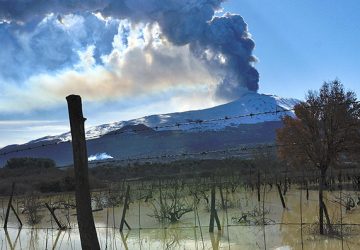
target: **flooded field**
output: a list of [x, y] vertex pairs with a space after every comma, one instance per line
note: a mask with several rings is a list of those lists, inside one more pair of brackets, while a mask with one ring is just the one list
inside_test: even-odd
[[[143, 190], [139, 188], [131, 192], [131, 202], [126, 216], [126, 220], [132, 229], [125, 228], [123, 232], [118, 231], [123, 207], [122, 202], [115, 202], [116, 198], [110, 193], [105, 191], [93, 193], [93, 202], [94, 216], [100, 244], [102, 249], [343, 249], [360, 249], [360, 224], [360, 208], [357, 204], [359, 195], [355, 192], [345, 191], [325, 192], [325, 200], [335, 232], [333, 236], [320, 236], [317, 232], [318, 208], [317, 191], [309, 191], [309, 196], [307, 201], [306, 191], [293, 187], [284, 196], [287, 209], [283, 209], [277, 188], [268, 186], [261, 186], [261, 199], [258, 203], [257, 192], [250, 189], [238, 188], [233, 192], [229, 189], [223, 189], [224, 208], [218, 188], [216, 195], [216, 206], [222, 230], [218, 231], [216, 227], [214, 233], [209, 233], [209, 222], [210, 214], [207, 199], [209, 195], [209, 190], [203, 190], [201, 198], [197, 199], [190, 187], [178, 191], [179, 201], [185, 207], [191, 207], [191, 211], [187, 212], [175, 223], [160, 220], [155, 216], [160, 208], [158, 199], [160, 192], [164, 200], [169, 199], [169, 189], [159, 190]], [[13, 204], [23, 223], [22, 229], [18, 229], [19, 225], [14, 213], [10, 212], [8, 230], [0, 229], [0, 249], [80, 249], [80, 237], [77, 229], [76, 212], [71, 205], [74, 201], [71, 193], [58, 196], [36, 197], [37, 204], [42, 204], [46, 202], [57, 208], [55, 212], [61, 223], [67, 226], [67, 230], [58, 230], [56, 224], [49, 211], [43, 206], [37, 207], [36, 216], [39, 222], [32, 226], [31, 217], [24, 207], [25, 201], [28, 207], [30, 197], [15, 197]], [[2, 206], [0, 223], [4, 223], [7, 201], [5, 196], [1, 202]], [[350, 210], [345, 209], [350, 200]]]

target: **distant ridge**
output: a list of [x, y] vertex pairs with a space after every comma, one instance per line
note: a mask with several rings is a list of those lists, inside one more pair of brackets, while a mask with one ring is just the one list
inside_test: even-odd
[[[180, 130], [189, 132], [193, 132], [215, 130], [220, 130], [229, 127], [235, 127], [241, 124], [253, 124], [271, 121], [280, 121], [284, 115], [294, 116], [294, 112], [280, 112], [277, 114], [270, 114], [226, 120], [218, 122], [209, 123], [198, 125], [195, 121], [207, 120], [251, 114], [255, 114], [265, 112], [291, 110], [296, 104], [300, 102], [298, 99], [290, 98], [283, 98], [273, 95], [260, 94], [253, 92], [249, 92], [238, 99], [232, 102], [206, 109], [164, 114], [152, 115], [127, 121], [121, 121], [92, 127], [86, 130], [86, 136], [92, 138], [96, 138], [113, 131], [117, 131], [122, 128], [131, 125], [141, 125], [150, 128], [159, 127], [158, 131], [167, 130]], [[55, 136], [48, 136], [31, 141], [29, 143], [52, 141], [64, 141], [72, 139], [69, 132]], [[194, 121], [192, 124], [181, 126], [176, 126], [176, 124], [188, 123]]]
[[[281, 98], [276, 96], [260, 94], [250, 92], [244, 95], [239, 99], [229, 103], [202, 110], [153, 115], [127, 121], [121, 121], [92, 127], [86, 130], [87, 143], [89, 156], [104, 153], [111, 155], [115, 159], [127, 159], [131, 158], [184, 153], [201, 152], [209, 150], [221, 150], [233, 147], [266, 143], [274, 143], [276, 135], [276, 130], [282, 126], [281, 118], [286, 115], [294, 116], [292, 109], [300, 100]], [[71, 144], [67, 141], [71, 139], [71, 134], [69, 132], [54, 136], [47, 136], [34, 140], [22, 145], [11, 145], [0, 149], [0, 153], [14, 152], [5, 156], [0, 157], [0, 166], [4, 165], [7, 159], [15, 157], [33, 157], [52, 158], [59, 166], [72, 164], [72, 153]], [[227, 157], [231, 155], [217, 155], [213, 157]]]

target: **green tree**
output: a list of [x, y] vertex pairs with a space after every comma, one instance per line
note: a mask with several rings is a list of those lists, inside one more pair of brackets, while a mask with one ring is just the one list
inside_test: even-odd
[[309, 91], [305, 102], [302, 102], [295, 106], [296, 119], [288, 116], [283, 119], [284, 127], [278, 130], [277, 137], [277, 143], [281, 145], [279, 148], [278, 153], [281, 158], [294, 165], [305, 164], [313, 166], [320, 170], [319, 193], [319, 214], [320, 234], [324, 234], [324, 213], [326, 217], [329, 230], [331, 230], [331, 226], [326, 207], [323, 201], [323, 191], [325, 187], [326, 179], [326, 171], [332, 165], [344, 161], [349, 161], [360, 148], [360, 125], [359, 121], [360, 113], [360, 105], [357, 101], [355, 93], [350, 91], [346, 92], [343, 85], [337, 80], [330, 82], [325, 82], [319, 92], [315, 91]]

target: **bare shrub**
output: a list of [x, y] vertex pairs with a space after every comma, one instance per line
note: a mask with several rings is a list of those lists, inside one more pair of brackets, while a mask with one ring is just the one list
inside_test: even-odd
[[210, 190], [208, 186], [204, 185], [197, 185], [190, 189], [189, 192], [191, 196], [193, 196], [197, 207], [198, 205], [202, 199], [206, 202], [205, 206], [205, 210], [210, 211], [210, 197], [209, 192]]
[[21, 213], [25, 214], [26, 219], [29, 224], [33, 226], [41, 222], [43, 215], [40, 214], [40, 211], [43, 207], [43, 205], [41, 205], [38, 194], [34, 193], [30, 193], [26, 195], [25, 196], [24, 201], [23, 212]]
[[[338, 238], [345, 237], [355, 236], [359, 234], [359, 230], [357, 226], [355, 225], [343, 224], [342, 225], [340, 221], [335, 221], [330, 227], [326, 224], [324, 224], [324, 234], [330, 237]], [[315, 235], [320, 234], [319, 227], [319, 221], [316, 221], [316, 222], [309, 225], [306, 225], [304, 228], [305, 233], [309, 234], [310, 235]]]
[[166, 222], [174, 223], [180, 220], [181, 217], [187, 213], [193, 211], [193, 206], [189, 205], [185, 198], [181, 194], [178, 189], [177, 184], [173, 189], [169, 189], [164, 192], [160, 192], [159, 198], [152, 201], [153, 209], [153, 214], [148, 216], [155, 217], [158, 221], [163, 223]]
[[250, 211], [244, 212], [242, 212], [240, 216], [234, 217], [232, 217], [232, 221], [235, 223], [240, 224], [257, 226], [262, 225], [270, 225], [275, 223], [275, 221], [271, 219], [266, 217], [270, 212], [270, 210], [269, 209], [265, 209], [263, 210], [262, 208], [254, 207], [254, 209]]
[[97, 210], [102, 210], [105, 206], [105, 196], [100, 192], [93, 192], [91, 196], [92, 204], [96, 211]]
[[104, 206], [108, 208], [110, 207], [114, 207], [118, 206], [122, 203], [124, 196], [124, 194], [116, 191], [114, 190], [111, 191], [105, 195]]

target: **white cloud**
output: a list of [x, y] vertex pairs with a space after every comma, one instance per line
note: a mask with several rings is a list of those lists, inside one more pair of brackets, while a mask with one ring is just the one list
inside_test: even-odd
[[97, 154], [89, 156], [88, 159], [88, 161], [105, 160], [108, 159], [112, 159], [114, 158], [106, 153], [97, 153]]
[[53, 74], [40, 74], [30, 77], [21, 88], [14, 85], [8, 85], [4, 87], [6, 95], [0, 101], [0, 112], [14, 111], [19, 112], [26, 110], [41, 109], [54, 107], [64, 102], [66, 96], [70, 94], [79, 94], [87, 101], [120, 100], [126, 98], [156, 95], [160, 92], [172, 91], [177, 88], [187, 88], [195, 90], [199, 88], [206, 88], [212, 92], [217, 81], [216, 77], [210, 74], [207, 69], [190, 51], [188, 46], [174, 46], [159, 36], [159, 29], [155, 26], [140, 26], [134, 28], [127, 38], [128, 46], [120, 50], [115, 47], [110, 54], [102, 57], [104, 65], [97, 64], [94, 55], [95, 45], [90, 45], [82, 51], [78, 51], [79, 61], [74, 69], [66, 69]]

